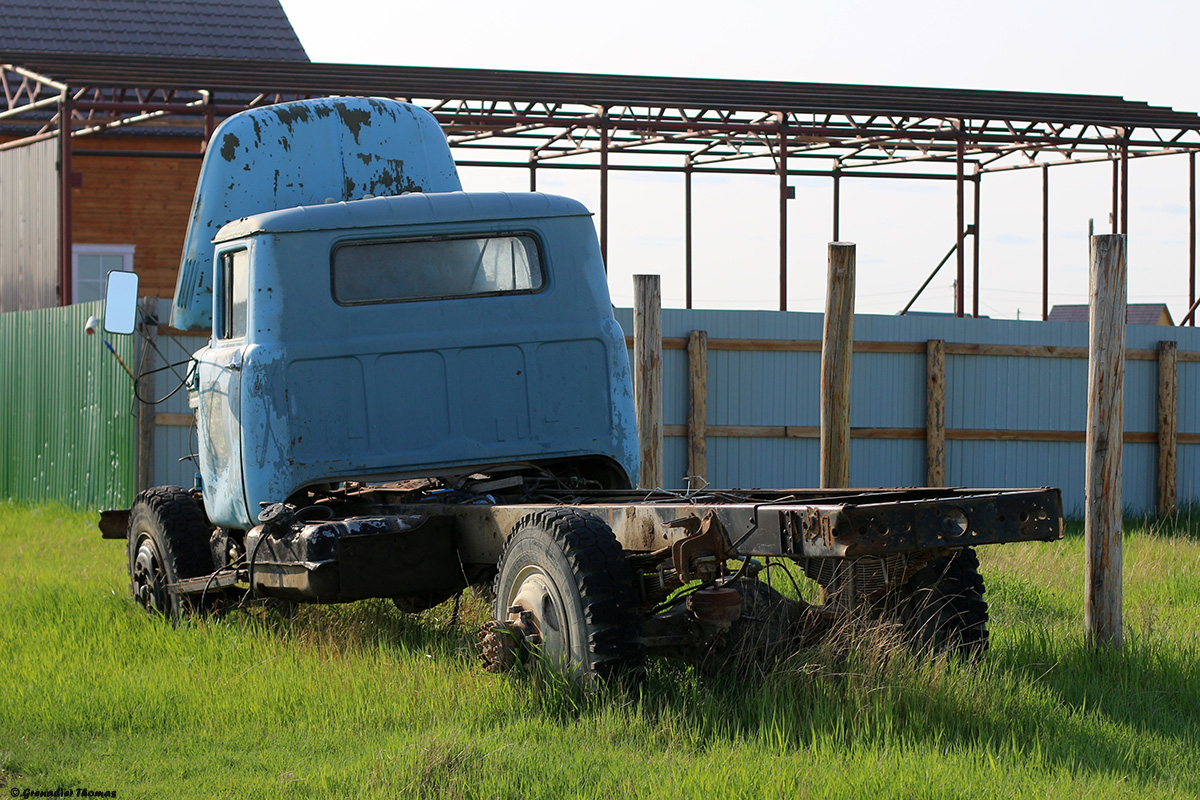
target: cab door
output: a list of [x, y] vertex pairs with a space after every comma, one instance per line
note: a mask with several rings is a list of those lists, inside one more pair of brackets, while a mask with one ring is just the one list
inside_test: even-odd
[[209, 346], [197, 354], [199, 456], [204, 489], [205, 508], [211, 521], [216, 525], [246, 529], [254, 523], [248, 509], [244, 485], [242, 450], [242, 367], [246, 344], [250, 259], [248, 250], [243, 247], [219, 253], [214, 285], [213, 337]]

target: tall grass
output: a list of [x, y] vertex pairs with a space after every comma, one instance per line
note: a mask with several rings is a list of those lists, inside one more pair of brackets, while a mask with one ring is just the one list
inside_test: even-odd
[[5, 788], [117, 790], [119, 797], [589, 797], [1094, 797], [1195, 797], [1200, 789], [1200, 537], [1189, 523], [1132, 526], [1125, 538], [1126, 647], [1120, 652], [1088, 650], [1082, 643], [1083, 549], [1077, 529], [1060, 543], [988, 547], [980, 551], [992, 605], [992, 648], [982, 665], [916, 660], [874, 641], [840, 654], [827, 650], [802, 651], [771, 670], [707, 675], [676, 664], [655, 662], [643, 687], [585, 692], [535, 673], [493, 676], [477, 668], [473, 631], [488, 613], [480, 600], [468, 598], [457, 621], [450, 605], [406, 617], [384, 602], [304, 608], [288, 620], [265, 608], [186, 622], [178, 628], [146, 616], [127, 598], [123, 543], [102, 541], [89, 516], [56, 508], [0, 504], [0, 782]]

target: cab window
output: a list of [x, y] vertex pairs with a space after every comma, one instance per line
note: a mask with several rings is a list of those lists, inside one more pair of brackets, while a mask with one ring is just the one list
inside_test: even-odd
[[441, 238], [344, 243], [333, 252], [332, 279], [334, 299], [341, 304], [380, 303], [539, 291], [545, 282], [536, 240], [529, 234], [505, 234], [476, 237]]
[[223, 254], [221, 258], [221, 290], [220, 339], [230, 339], [244, 337], [247, 329], [248, 257], [248, 250], [238, 250]]

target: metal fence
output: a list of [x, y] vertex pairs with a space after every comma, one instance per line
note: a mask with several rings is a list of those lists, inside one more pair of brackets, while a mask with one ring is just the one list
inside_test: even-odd
[[[1062, 488], [1067, 512], [1082, 510], [1084, 502], [1084, 437], [1087, 401], [1087, 323], [1005, 321], [918, 315], [899, 317], [860, 315], [855, 318], [855, 351], [852, 368], [850, 485], [858, 486], [908, 486], [930, 484], [927, 459], [930, 340], [944, 347], [944, 481], [949, 485], [983, 487], [1054, 486]], [[689, 473], [689, 430], [700, 424], [707, 447], [704, 480], [723, 488], [791, 488], [819, 485], [819, 396], [821, 315], [809, 313], [666, 309], [662, 311], [666, 488], [682, 488]], [[1178, 342], [1175, 485], [1179, 503], [1200, 501], [1200, 331], [1179, 327], [1127, 326], [1123, 503], [1133, 512], [1155, 511], [1159, 494], [1159, 341]], [[693, 389], [686, 346], [692, 330], [707, 333], [707, 382]], [[705, 419], [689, 420], [689, 397], [694, 390], [707, 394]], [[632, 333], [632, 310], [618, 308], [616, 317], [626, 331]]]
[[[107, 351], [101, 334], [85, 335], [85, 323], [89, 316], [102, 316], [103, 301], [66, 307], [0, 314], [0, 496], [34, 502], [56, 500], [78, 506], [116, 506], [129, 503], [134, 495], [136, 431], [132, 400], [132, 382], [113, 355]], [[131, 336], [112, 338], [114, 348], [127, 364], [133, 363], [134, 343]]]
[[[851, 485], [900, 486], [930, 484], [929, 439], [930, 341], [940, 342], [944, 352], [944, 482], [973, 487], [1058, 486], [1068, 512], [1083, 508], [1087, 324], [1081, 323], [1014, 322], [925, 316], [891, 317], [857, 316], [851, 399]], [[706, 445], [703, 477], [712, 485], [727, 488], [781, 488], [817, 486], [821, 315], [804, 313], [664, 309], [662, 316], [664, 347], [665, 488], [684, 488], [689, 470], [689, 434], [694, 427]], [[84, 336], [84, 320], [101, 313], [102, 302], [41, 311], [0, 314], [0, 495], [34, 501], [53, 499], [86, 506], [127, 504], [135, 491], [138, 432], [128, 378], [97, 336]], [[1133, 512], [1154, 511], [1165, 475], [1158, 459], [1169, 442], [1160, 442], [1160, 341], [1178, 342], [1174, 486], [1180, 503], [1200, 502], [1200, 330], [1172, 327], [1128, 326], [1125, 395], [1124, 504]], [[198, 447], [185, 391], [179, 391], [155, 408], [151, 440], [142, 447], [152, 460], [150, 483], [190, 486], [197, 467], [187, 458]], [[699, 388], [690, 377], [687, 343], [691, 331], [706, 331], [707, 381]], [[205, 342], [204, 337], [159, 337], [158, 346], [167, 361], [181, 361]], [[180, 383], [183, 368], [157, 373], [152, 394], [159, 399]], [[117, 352], [132, 366], [135, 356], [134, 337], [112, 337]], [[703, 420], [689, 420], [689, 399], [702, 390], [708, 405]], [[617, 309], [618, 322], [632, 333], [632, 310]], [[147, 350], [145, 366], [162, 363]]]

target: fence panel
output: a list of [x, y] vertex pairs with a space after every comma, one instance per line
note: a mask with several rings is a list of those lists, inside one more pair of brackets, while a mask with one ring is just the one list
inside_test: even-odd
[[[89, 316], [103, 317], [103, 301], [66, 307], [0, 314], [0, 451], [0, 496], [31, 502], [54, 500], [81, 507], [128, 505], [134, 495], [136, 431], [132, 397], [132, 381], [105, 346], [102, 331], [88, 337], [84, 326]], [[110, 337], [115, 352], [128, 364], [133, 364], [133, 336]]]
[[[1062, 489], [1067, 512], [1082, 511], [1084, 500], [1084, 434], [1087, 393], [1087, 323], [1006, 321], [929, 316], [888, 317], [856, 316], [851, 399], [851, 483], [860, 486], [923, 485], [926, 481], [927, 341], [945, 341], [945, 472], [947, 485], [986, 487], [1056, 486]], [[783, 312], [667, 309], [663, 310], [666, 488], [682, 488], [687, 455], [689, 373], [684, 343], [692, 330], [705, 331], [708, 338], [707, 427], [707, 481], [716, 486], [774, 488], [817, 486], [819, 479], [818, 445], [821, 315]], [[1125, 417], [1124, 502], [1132, 511], [1154, 511], [1158, 491], [1158, 341], [1178, 341], [1178, 502], [1200, 502], [1200, 331], [1179, 327], [1128, 326]], [[630, 332], [630, 311], [617, 308], [617, 320]]]

